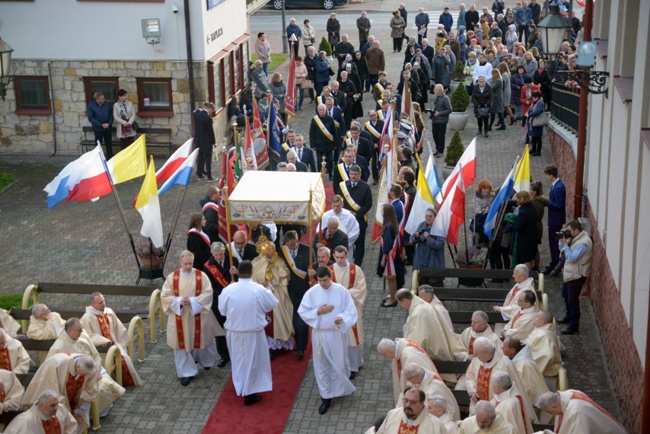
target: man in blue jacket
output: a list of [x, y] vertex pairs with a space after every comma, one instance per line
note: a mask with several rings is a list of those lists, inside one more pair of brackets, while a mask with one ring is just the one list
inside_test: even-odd
[[107, 161], [113, 157], [112, 146], [112, 137], [113, 111], [109, 104], [105, 100], [104, 94], [100, 92], [95, 92], [93, 96], [94, 100], [89, 104], [87, 110], [88, 114], [88, 118], [92, 125], [93, 131], [95, 135], [95, 141], [104, 142], [106, 149], [106, 155]]
[[557, 265], [559, 261], [559, 246], [555, 233], [560, 232], [566, 221], [566, 190], [564, 185], [558, 177], [558, 170], [556, 166], [552, 165], [547, 167], [543, 170], [547, 178], [552, 184], [549, 194], [549, 200], [546, 206], [548, 207], [548, 239], [551, 256], [551, 262], [543, 271], [544, 274], [549, 274]]
[[[287, 26], [286, 33], [289, 45], [291, 46], [292, 42], [293, 42], [294, 56], [296, 57], [298, 56], [300, 43], [299, 42], [302, 37], [302, 32], [300, 28], [296, 23], [296, 20], [293, 18], [290, 19], [290, 24]], [[295, 35], [295, 40], [290, 39]]]
[[450, 13], [449, 7], [445, 7], [443, 13], [440, 15], [439, 20], [439, 24], [442, 24], [444, 27], [448, 35], [450, 33], [453, 25], [453, 18], [451, 14]]
[[527, 1], [523, 1], [520, 8], [515, 10], [515, 23], [517, 27], [518, 37], [519, 42], [522, 42], [522, 37], [525, 33], [525, 41], [528, 41], [530, 31], [529, 28], [532, 18], [532, 10], [528, 6]]

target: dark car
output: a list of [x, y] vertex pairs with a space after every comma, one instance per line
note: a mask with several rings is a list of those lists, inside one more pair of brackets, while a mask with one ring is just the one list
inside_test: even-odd
[[272, 0], [270, 3], [274, 9], [281, 10], [283, 1], [285, 1], [285, 8], [311, 8], [322, 7], [323, 9], [330, 10], [337, 6], [348, 4], [348, 0]]

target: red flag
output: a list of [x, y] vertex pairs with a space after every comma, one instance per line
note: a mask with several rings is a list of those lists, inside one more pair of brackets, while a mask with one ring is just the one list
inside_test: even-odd
[[[219, 183], [219, 190], [217, 202], [218, 204], [218, 216], [219, 236], [224, 243], [228, 243], [227, 222], [225, 200], [222, 189], [227, 185], [228, 187], [228, 195], [230, 196], [234, 189], [234, 185], [233, 170], [228, 170], [229, 165], [231, 167], [233, 166], [229, 163], [230, 159], [225, 156], [222, 159], [222, 176]], [[237, 229], [237, 226], [231, 224], [231, 237]]]
[[257, 161], [255, 156], [253, 142], [252, 133], [249, 122], [248, 117], [246, 117], [246, 139], [244, 149], [244, 155], [246, 164], [244, 170], [257, 170]]
[[[459, 176], [455, 186], [455, 190], [450, 206], [451, 216], [447, 239], [452, 245], [457, 245], [458, 241], [459, 228], [465, 221], [466, 194], [463, 180], [463, 176]], [[462, 172], [462, 164], [461, 166], [461, 174]]]
[[459, 173], [463, 173], [463, 186], [465, 187], [473, 184], [476, 176], [476, 139], [475, 137], [465, 150], [451, 174], [444, 182], [441, 189], [443, 196], [446, 198], [456, 183]]
[[295, 72], [295, 59], [294, 52], [295, 51], [291, 50], [291, 59], [287, 83], [287, 92], [285, 102], [285, 107], [286, 119], [288, 125], [295, 116], [296, 89]]
[[266, 137], [264, 133], [257, 104], [255, 98], [252, 99], [253, 109], [253, 118], [252, 145], [256, 160], [256, 165], [258, 170], [264, 169], [269, 163], [269, 157], [267, 148]]

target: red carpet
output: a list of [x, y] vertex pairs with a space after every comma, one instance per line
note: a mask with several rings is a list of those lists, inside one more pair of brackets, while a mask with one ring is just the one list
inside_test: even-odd
[[[332, 209], [331, 202], [331, 198], [334, 196], [333, 185], [330, 181], [324, 187], [326, 198], [326, 204], [325, 211]], [[308, 230], [301, 236], [300, 242], [311, 246], [313, 239], [309, 241], [309, 232]], [[315, 236], [316, 232], [319, 222], [315, 222], [312, 226], [313, 226], [313, 236]]]
[[232, 376], [228, 381], [201, 434], [234, 434], [238, 433], [255, 434], [281, 434], [306, 371], [311, 354], [311, 341], [302, 360], [298, 359], [295, 351], [279, 353], [271, 362], [273, 388], [271, 392], [260, 394], [264, 397], [261, 402], [249, 407], [243, 406], [243, 397], [237, 396], [232, 381]]

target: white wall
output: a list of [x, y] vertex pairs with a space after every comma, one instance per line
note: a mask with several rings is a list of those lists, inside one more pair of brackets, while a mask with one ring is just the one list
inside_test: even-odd
[[[163, 3], [141, 3], [79, 2], [75, 0], [36, 0], [32, 2], [0, 2], [0, 36], [15, 50], [13, 56], [18, 59], [145, 60], [182, 60], [186, 59], [183, 0], [168, 0]], [[195, 60], [205, 60], [229, 44], [246, 30], [246, 2], [242, 0], [227, 0], [207, 12], [206, 0], [190, 0], [193, 56]], [[160, 18], [162, 34], [160, 43], [153, 47], [145, 42], [141, 29], [141, 18]], [[206, 45], [206, 36], [219, 28], [223, 28], [223, 35]], [[172, 13], [172, 3], [178, 7], [179, 13]]]

